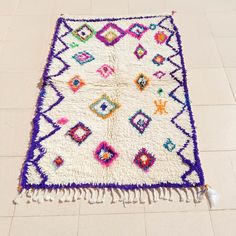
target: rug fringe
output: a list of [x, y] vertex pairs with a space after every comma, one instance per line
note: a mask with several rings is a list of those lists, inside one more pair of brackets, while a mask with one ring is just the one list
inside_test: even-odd
[[87, 188], [55, 189], [51, 190], [45, 189], [28, 189], [30, 190], [23, 189], [17, 196], [14, 201], [15, 204], [19, 204], [24, 197], [27, 203], [34, 202], [40, 203], [57, 200], [62, 203], [63, 202], [74, 202], [78, 200], [83, 199], [87, 201], [91, 204], [100, 203], [104, 203], [105, 197], [109, 194], [111, 198], [111, 203], [113, 204], [121, 201], [124, 205], [132, 203], [144, 203], [146, 202], [150, 204], [158, 202], [161, 199], [170, 201], [174, 201], [174, 192], [180, 202], [192, 202], [196, 203], [201, 202], [205, 195], [210, 203], [210, 207], [214, 207], [219, 197], [215, 190], [213, 190], [209, 185], [205, 185], [200, 187], [184, 188], [167, 188], [163, 187], [159, 188], [155, 188], [135, 189], [129, 190], [114, 188]]

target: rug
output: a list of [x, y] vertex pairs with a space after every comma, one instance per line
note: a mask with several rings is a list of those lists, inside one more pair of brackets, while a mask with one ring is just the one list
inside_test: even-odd
[[29, 149], [21, 173], [17, 203], [25, 195], [29, 201], [43, 202], [56, 199], [62, 202], [67, 201], [74, 201], [81, 198], [88, 199], [90, 203], [103, 202], [105, 194], [110, 194], [113, 202], [120, 201], [125, 203], [132, 202], [143, 202], [146, 194], [150, 202], [155, 202], [159, 198], [172, 200], [172, 193], [177, 192], [181, 200], [191, 201], [204, 187], [204, 177], [199, 158], [195, 126], [188, 93], [187, 80], [180, 35], [171, 15], [155, 16], [88, 19], [62, 16], [57, 21], [50, 51], [42, 78], [42, 85], [37, 103]]

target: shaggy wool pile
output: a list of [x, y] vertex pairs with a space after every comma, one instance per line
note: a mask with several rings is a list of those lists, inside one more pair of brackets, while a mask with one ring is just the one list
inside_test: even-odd
[[30, 145], [20, 178], [19, 198], [25, 195], [30, 199], [40, 202], [57, 198], [61, 201], [72, 201], [85, 196], [91, 203], [103, 201], [104, 194], [111, 193], [113, 201], [133, 202], [142, 201], [142, 193], [147, 193], [150, 201], [156, 201], [158, 196], [170, 199], [172, 190], [177, 191], [183, 200], [183, 194], [188, 201], [188, 190], [199, 192], [204, 184], [204, 178], [198, 154], [195, 126], [188, 93], [186, 73], [181, 45], [180, 35], [171, 15], [156, 16], [92, 19], [80, 19], [73, 17], [62, 17], [58, 19], [47, 62], [43, 75], [43, 81], [36, 108]]

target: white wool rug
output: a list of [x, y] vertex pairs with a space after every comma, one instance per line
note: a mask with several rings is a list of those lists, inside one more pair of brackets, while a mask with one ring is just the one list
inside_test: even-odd
[[143, 193], [148, 195], [150, 202], [156, 202], [158, 197], [167, 199], [171, 199], [172, 191], [176, 191], [182, 200], [189, 201], [191, 192], [194, 200], [199, 200], [198, 196], [206, 191], [203, 173], [199, 158], [195, 126], [188, 92], [186, 72], [181, 44], [180, 35], [171, 15], [154, 16], [88, 19], [83, 19], [75, 17], [60, 17], [57, 22], [49, 54], [43, 75], [43, 81], [37, 103], [30, 145], [20, 178], [19, 195], [15, 202], [19, 202], [22, 196], [27, 196], [28, 200], [39, 202], [57, 199], [61, 201], [74, 201], [80, 198], [86, 198], [92, 203], [103, 201], [105, 194], [110, 193], [113, 201], [130, 202], [143, 202]]

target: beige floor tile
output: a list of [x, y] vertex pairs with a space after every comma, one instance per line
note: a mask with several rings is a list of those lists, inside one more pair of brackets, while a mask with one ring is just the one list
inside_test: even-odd
[[204, 1], [206, 0], [200, 0], [201, 3], [203, 8], [207, 12], [230, 12], [236, 9], [236, 4], [235, 0], [227, 0], [227, 2], [224, 0], [210, 0]]
[[199, 105], [220, 104], [235, 104], [235, 102], [230, 86], [228, 79], [223, 68], [213, 68], [211, 69], [190, 69], [187, 71], [188, 75], [188, 84], [191, 101], [193, 102], [193, 105]]
[[0, 157], [0, 189], [2, 190], [0, 196], [0, 216], [11, 216], [13, 215], [15, 204], [14, 206], [13, 201], [16, 196], [18, 183], [19, 183], [18, 178], [20, 174], [20, 169], [22, 165], [23, 161], [23, 157]]
[[232, 37], [228, 38], [218, 37], [220, 38], [216, 38], [216, 41], [220, 56], [222, 58], [223, 64], [226, 67], [236, 67], [236, 56], [234, 48], [236, 43], [236, 37]]
[[236, 12], [218, 12], [216, 13], [207, 13], [207, 18], [209, 22], [210, 27], [212, 32], [215, 37], [235, 37], [236, 35], [236, 30], [235, 26], [236, 18]]
[[94, 214], [101, 214], [126, 213], [144, 213], [144, 204], [138, 204], [140, 203], [132, 204], [134, 203], [126, 204], [124, 207], [123, 203], [119, 202], [115, 203], [111, 203], [111, 198], [109, 194], [106, 195], [106, 196], [103, 204], [90, 204], [86, 201], [81, 201], [80, 208], [80, 213], [81, 215]]
[[236, 234], [236, 226], [235, 222], [236, 216], [236, 211], [232, 211], [228, 210], [230, 211], [214, 211], [210, 213], [211, 215], [212, 223], [214, 230], [215, 236], [235, 236]]
[[236, 68], [227, 68], [229, 69], [225, 69], [227, 75], [231, 86], [231, 88], [234, 94], [235, 99], [236, 97]]
[[14, 217], [13, 219], [10, 236], [15, 236], [66, 236], [64, 235], [73, 236], [77, 236], [78, 218], [77, 216], [55, 216], [53, 217]]
[[0, 16], [0, 40], [4, 40], [8, 29], [10, 24], [11, 24], [12, 18], [11, 16]]
[[55, 1], [57, 0], [42, 0], [38, 1], [26, 0], [20, 0], [17, 6], [15, 14], [18, 15], [44, 15], [48, 14], [48, 15], [52, 13], [53, 9], [55, 6]]
[[7, 1], [1, 1], [0, 14], [1, 15], [10, 15], [14, 13], [16, 6], [17, 6], [18, 0], [9, 0]]
[[144, 236], [145, 234], [144, 214], [114, 214], [112, 215], [99, 215], [80, 216], [79, 219], [79, 235], [82, 236], [111, 236], [109, 235], [116, 236], [126, 235], [129, 236]]
[[97, 1], [95, 0], [91, 0], [92, 6], [92, 14], [95, 15], [108, 15], [113, 16], [113, 14], [122, 15], [128, 14], [128, 1], [126, 0], [115, 1], [105, 0], [101, 0]]
[[[145, 212], [150, 213], [170, 212], [187, 211], [193, 211], [191, 212], [199, 211], [208, 210], [208, 204], [206, 199], [202, 199], [204, 200], [200, 203], [194, 203], [193, 198], [194, 197], [190, 194], [189, 196], [191, 200], [190, 202], [186, 202], [186, 201], [181, 202], [179, 201], [179, 197], [176, 192], [173, 191], [172, 193], [173, 201], [163, 200], [162, 199], [158, 200], [158, 202], [150, 204], [145, 204]], [[184, 196], [184, 193], [181, 194]]]
[[213, 209], [236, 209], [236, 176], [234, 172], [233, 166], [232, 159], [235, 158], [236, 152], [232, 152], [201, 152], [201, 159], [203, 168], [205, 175], [205, 181], [211, 186], [219, 193], [220, 197], [219, 201]]
[[193, 106], [193, 113], [195, 117], [198, 137], [199, 146], [201, 151], [212, 150], [236, 150], [236, 106], [232, 105], [222, 105], [220, 106]]
[[175, 213], [152, 213], [146, 214], [146, 220], [147, 236], [154, 236], [159, 235], [172, 236], [176, 235], [187, 236], [191, 235], [192, 236], [214, 236], [211, 226], [209, 212], [177, 212]]
[[0, 72], [16, 72], [30, 70], [34, 70], [38, 71], [41, 68], [42, 54], [44, 46], [43, 42], [39, 40], [37, 42], [31, 41], [26, 41], [22, 42], [16, 41], [8, 41], [4, 42], [2, 49], [0, 53]]
[[12, 221], [11, 217], [0, 217], [0, 230], [1, 236], [7, 236], [9, 235], [9, 231], [11, 223], [11, 219]]
[[199, 13], [204, 11], [204, 7], [203, 9], [201, 2], [198, 0], [191, 0], [193, 1], [185, 0], [181, 0], [181, 5], [179, 0], [166, 0], [169, 12], [171, 12], [173, 10], [177, 12], [177, 14], [181, 12], [182, 13], [191, 13], [189, 12], [195, 13]]
[[129, 5], [129, 14], [140, 15], [151, 14], [155, 15], [162, 14], [167, 12], [167, 6], [166, 1], [156, 0], [149, 0], [148, 3], [144, 1], [140, 0], [130, 0], [128, 1]]
[[[41, 75], [39, 74], [42, 72], [35, 73], [37, 72], [21, 72], [17, 73], [0, 73], [1, 83], [4, 84], [4, 87], [0, 87], [0, 108], [34, 108], [35, 106], [37, 97], [39, 93], [39, 88], [38, 90], [37, 86], [39, 83]], [[20, 81], [20, 83], [19, 83], [16, 81]], [[14, 94], [14, 96], [11, 95]]]
[[66, 0], [68, 1], [60, 0], [56, 0], [56, 4], [55, 6], [54, 13], [61, 14], [66, 14], [83, 15], [87, 15], [91, 14], [91, 0], [86, 1], [76, 0]]
[[18, 15], [14, 16], [6, 36], [6, 40], [13, 40], [13, 41], [17, 40], [17, 43], [22, 44], [20, 43], [25, 43], [21, 41], [27, 41], [29, 40], [36, 41], [36, 44], [40, 41], [45, 39], [49, 37], [49, 32], [51, 24], [50, 20], [51, 18], [50, 16], [46, 15], [38, 15], [40, 16], [34, 15], [35, 16], [27, 15]]
[[33, 111], [31, 110], [28, 109], [24, 110], [0, 110], [0, 133], [5, 135], [1, 135], [1, 143], [0, 156], [25, 156], [26, 153], [28, 148], [28, 144], [30, 137], [31, 123], [33, 116]]
[[16, 205], [15, 214], [15, 216], [57, 216], [78, 215], [79, 213], [79, 202], [74, 202], [68, 203], [70, 202], [62, 203], [57, 202], [59, 201], [51, 202], [44, 202], [40, 204], [33, 202], [26, 204], [28, 203], [23, 202], [24, 200], [22, 199], [22, 203]]

